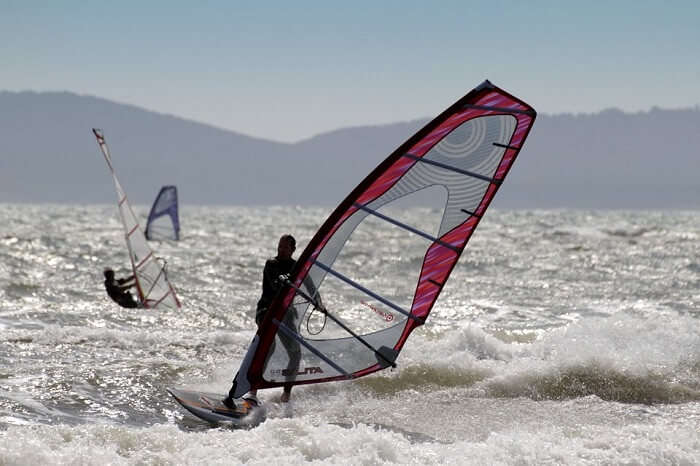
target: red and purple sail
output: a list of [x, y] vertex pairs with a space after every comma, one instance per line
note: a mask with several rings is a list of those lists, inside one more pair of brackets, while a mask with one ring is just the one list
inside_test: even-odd
[[[528, 104], [485, 81], [442, 113], [403, 144], [369, 174], [332, 213], [303, 251], [291, 276], [279, 278], [287, 285], [274, 301], [251, 344], [234, 381], [234, 396], [239, 397], [252, 389], [349, 379], [363, 376], [396, 364], [398, 354], [413, 330], [425, 322], [456, 263], [521, 149], [536, 117], [536, 112]], [[427, 198], [431, 208], [419, 207]]]

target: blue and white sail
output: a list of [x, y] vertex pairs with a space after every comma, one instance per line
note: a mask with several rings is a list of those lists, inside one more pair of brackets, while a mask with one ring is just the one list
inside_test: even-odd
[[156, 240], [161, 239], [180, 240], [180, 227], [178, 207], [178, 199], [177, 186], [169, 185], [161, 188], [153, 204], [148, 217], [145, 231], [145, 235], [148, 240]]

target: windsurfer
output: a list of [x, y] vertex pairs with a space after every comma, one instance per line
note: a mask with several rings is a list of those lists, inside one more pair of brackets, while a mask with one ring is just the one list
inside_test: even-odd
[[128, 290], [136, 285], [136, 283], [134, 275], [124, 278], [116, 279], [114, 271], [110, 268], [104, 268], [104, 275], [105, 279], [104, 283], [106, 291], [110, 298], [122, 307], [127, 308], [136, 308], [139, 306], [138, 302]]
[[[258, 327], [262, 325], [266, 314], [275, 297], [284, 286], [283, 278], [291, 273], [296, 263], [292, 256], [296, 248], [296, 239], [290, 234], [283, 234], [279, 240], [277, 248], [277, 256], [266, 261], [263, 272], [262, 289], [262, 294], [257, 304], [255, 319]], [[301, 356], [301, 349], [297, 340], [283, 333], [278, 333], [279, 338], [289, 356], [289, 361], [285, 372], [291, 379], [297, 373]], [[282, 321], [288, 327], [296, 331], [298, 315], [294, 306], [289, 306]], [[280, 400], [285, 403], [289, 401], [291, 394], [292, 384], [285, 384]], [[233, 409], [234, 404], [231, 393], [222, 402], [228, 407]], [[317, 294], [312, 284], [307, 284], [312, 294]], [[251, 390], [247, 396], [257, 396], [257, 390]], [[320, 297], [316, 296], [318, 301], [320, 303]], [[311, 282], [308, 279], [305, 283]]]

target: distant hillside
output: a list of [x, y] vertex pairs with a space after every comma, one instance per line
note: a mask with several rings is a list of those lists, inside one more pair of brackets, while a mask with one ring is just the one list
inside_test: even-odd
[[612, 109], [590, 115], [575, 115], [539, 116], [522, 152], [500, 194], [504, 203], [510, 206], [532, 207], [539, 205], [547, 207], [612, 208], [700, 208], [700, 146], [694, 142], [700, 129], [700, 108], [682, 110], [666, 110], [654, 109], [649, 112], [631, 114]]
[[[177, 184], [182, 202], [188, 204], [253, 204], [332, 205], [340, 201], [371, 169], [429, 120], [422, 120], [381, 126], [341, 129], [294, 144], [266, 141], [187, 120], [97, 98], [66, 93], [0, 92], [0, 202], [114, 203], [113, 185], [90, 128], [102, 127], [114, 159], [115, 168], [133, 204], [149, 204], [162, 184]], [[594, 115], [539, 115], [533, 130], [508, 179], [494, 201], [501, 208], [700, 208], [700, 150], [695, 140], [700, 128], [700, 108], [681, 110], [661, 110], [632, 114], [610, 109]]]

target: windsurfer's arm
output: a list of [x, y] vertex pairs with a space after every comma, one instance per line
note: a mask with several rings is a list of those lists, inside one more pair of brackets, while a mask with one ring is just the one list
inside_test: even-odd
[[132, 275], [131, 276], [124, 278], [118, 280], [119, 285], [122, 290], [126, 290], [136, 285], [135, 277], [136, 276]]
[[316, 287], [310, 275], [307, 274], [303, 282], [305, 286], [309, 292], [310, 296], [314, 299], [314, 304], [317, 308], [324, 309], [324, 306], [322, 301], [321, 296]]

